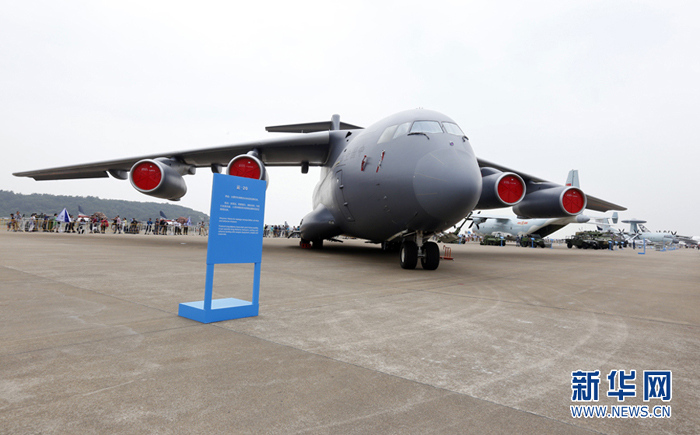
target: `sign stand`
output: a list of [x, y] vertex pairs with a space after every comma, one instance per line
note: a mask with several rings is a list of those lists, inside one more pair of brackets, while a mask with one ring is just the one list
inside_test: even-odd
[[646, 251], [646, 239], [643, 239], [643, 252], [640, 252], [637, 254], [641, 255], [645, 255]]
[[[212, 193], [210, 229], [208, 238], [204, 300], [179, 304], [178, 316], [206, 323], [257, 316], [259, 311], [259, 295], [266, 181], [219, 174], [214, 174]], [[252, 302], [233, 298], [213, 299], [214, 264], [239, 264], [241, 263], [254, 263], [254, 272]]]

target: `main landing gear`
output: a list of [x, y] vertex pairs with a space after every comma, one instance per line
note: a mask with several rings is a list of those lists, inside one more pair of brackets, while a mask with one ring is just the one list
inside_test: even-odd
[[[421, 267], [425, 270], [435, 270], [439, 267], [440, 257], [439, 248], [437, 244], [433, 242], [424, 242], [420, 248], [414, 240], [406, 239], [401, 243], [400, 252], [400, 264], [403, 269], [415, 269], [420, 258]], [[417, 237], [417, 239], [422, 241], [422, 237]]]

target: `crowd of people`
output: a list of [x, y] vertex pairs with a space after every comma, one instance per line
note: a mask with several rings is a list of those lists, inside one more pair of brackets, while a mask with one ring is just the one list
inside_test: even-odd
[[53, 216], [42, 213], [33, 213], [28, 217], [17, 211], [6, 222], [7, 231], [24, 232], [59, 232], [85, 234], [103, 234], [111, 232], [115, 234], [174, 235], [183, 235], [194, 234], [207, 236], [208, 232], [208, 224], [202, 221], [193, 225], [189, 219], [183, 222], [179, 220], [168, 220], [164, 218], [158, 218], [154, 220], [150, 217], [147, 222], [139, 221], [135, 218], [123, 218], [119, 215], [110, 219], [102, 213], [96, 213], [91, 216], [82, 215], [76, 216], [69, 215], [66, 220], [61, 219], [58, 213], [54, 213]]
[[[146, 221], [140, 221], [135, 218], [125, 218], [118, 215], [110, 219], [102, 213], [96, 213], [90, 216], [81, 214], [77, 216], [68, 215], [68, 222], [62, 221], [58, 213], [51, 215], [43, 213], [31, 213], [28, 217], [18, 212], [12, 213], [10, 219], [6, 219], [6, 224], [7, 231], [25, 232], [53, 232], [87, 234], [133, 234], [156, 235], [188, 235], [192, 234], [208, 236], [209, 223], [202, 221], [192, 224], [189, 219], [170, 220], [163, 218], [150, 218]], [[300, 226], [291, 226], [285, 222], [283, 225], [264, 225], [264, 237], [275, 238], [298, 238]]]
[[272, 225], [264, 224], [264, 237], [272, 237], [295, 238], [299, 237], [300, 226], [289, 226], [285, 221], [285, 225]]

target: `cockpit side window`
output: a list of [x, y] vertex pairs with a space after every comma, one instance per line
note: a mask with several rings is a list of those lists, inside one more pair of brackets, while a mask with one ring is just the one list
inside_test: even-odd
[[442, 127], [439, 122], [435, 121], [415, 121], [412, 126], [409, 133], [443, 133]]
[[400, 124], [396, 130], [396, 131], [393, 136], [393, 140], [394, 139], [400, 136], [405, 135], [409, 132], [409, 129], [411, 124], [412, 123], [408, 122], [406, 123]]
[[395, 133], [398, 127], [398, 125], [393, 125], [386, 128], [380, 137], [377, 143], [382, 143], [387, 142], [393, 139]]
[[443, 126], [445, 130], [448, 134], [451, 134], [461, 136], [465, 136], [464, 134], [458, 125], [453, 123], [447, 122], [443, 122]]

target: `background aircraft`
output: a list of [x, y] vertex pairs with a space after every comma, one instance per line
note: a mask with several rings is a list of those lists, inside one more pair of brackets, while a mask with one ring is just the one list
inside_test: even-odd
[[473, 224], [472, 232], [479, 235], [501, 235], [508, 238], [514, 238], [520, 236], [535, 234], [545, 237], [562, 228], [571, 223], [584, 223], [588, 222], [590, 218], [583, 214], [572, 216], [559, 218], [537, 219], [529, 219], [521, 217], [508, 217], [476, 214], [471, 217]]
[[78, 215], [77, 222], [82, 223], [89, 223], [90, 221], [90, 216], [86, 214], [85, 213], [81, 206], [79, 204], [78, 208], [79, 212]]
[[645, 240], [647, 244], [667, 246], [678, 242], [678, 240], [673, 233], [653, 232], [649, 231], [643, 224], [648, 222], [644, 220], [634, 219], [624, 220], [621, 222], [630, 224], [629, 232], [623, 232], [628, 241], [636, 240], [638, 243]]
[[679, 243], [687, 247], [697, 247], [700, 242], [700, 236], [686, 236], [673, 234], [678, 239]]
[[602, 217], [593, 217], [586, 223], [596, 225], [598, 231], [609, 232], [616, 232], [618, 231], [613, 225], [618, 223], [618, 213], [614, 212], [611, 217], [606, 216]]
[[431, 236], [455, 225], [475, 208], [484, 209], [511, 207], [517, 215], [533, 218], [565, 217], [576, 216], [586, 208], [601, 211], [626, 209], [620, 206], [585, 194], [580, 188], [556, 184], [476, 157], [467, 137], [452, 119], [438, 112], [418, 109], [398, 113], [382, 120], [365, 129], [341, 122], [337, 114], [330, 121], [267, 127], [268, 132], [299, 133], [303, 134], [217, 147], [122, 159], [18, 173], [13, 174], [43, 180], [109, 177], [129, 181], [138, 192], [174, 201], [185, 195], [187, 189], [183, 176], [195, 173], [197, 167], [209, 167], [216, 173], [225, 168], [227, 174], [267, 180], [267, 166], [300, 166], [302, 173], [307, 173], [309, 166], [321, 166], [321, 178], [313, 192], [313, 210], [301, 220], [301, 246], [321, 248], [324, 240], [344, 234], [380, 243], [385, 247], [399, 246], [401, 268], [414, 269], [419, 259], [424, 269], [433, 270], [438, 267], [440, 258], [437, 243], [428, 241]]

